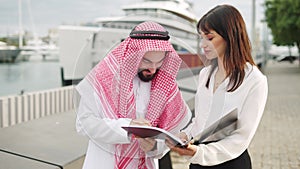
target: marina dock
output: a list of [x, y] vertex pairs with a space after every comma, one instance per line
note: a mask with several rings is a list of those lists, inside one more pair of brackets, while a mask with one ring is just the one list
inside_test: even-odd
[[0, 157], [1, 169], [74, 169], [80, 169], [82, 165], [87, 147], [87, 139], [78, 135], [75, 130], [75, 118], [76, 116], [74, 112], [63, 112], [65, 113], [56, 114], [25, 122], [1, 129], [0, 132], [1, 135], [0, 140]]

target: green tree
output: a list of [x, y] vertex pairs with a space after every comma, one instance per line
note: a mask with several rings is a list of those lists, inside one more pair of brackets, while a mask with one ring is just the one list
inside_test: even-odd
[[300, 61], [300, 0], [266, 0], [264, 4], [266, 8], [265, 13], [266, 21], [268, 26], [271, 30], [273, 38], [273, 43], [277, 45], [290, 46], [292, 46], [296, 45], [298, 49], [298, 53], [299, 59]]

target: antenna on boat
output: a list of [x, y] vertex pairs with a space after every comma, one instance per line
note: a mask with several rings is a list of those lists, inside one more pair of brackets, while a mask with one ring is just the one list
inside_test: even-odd
[[255, 57], [256, 57], [256, 51], [257, 47], [256, 40], [256, 24], [255, 26], [256, 22], [256, 1], [254, 0], [252, 0], [252, 18], [251, 29], [251, 33], [252, 49], [252, 56]]
[[19, 0], [18, 2], [18, 6], [19, 20], [19, 48], [22, 48], [23, 46], [23, 35], [22, 20], [22, 0]]

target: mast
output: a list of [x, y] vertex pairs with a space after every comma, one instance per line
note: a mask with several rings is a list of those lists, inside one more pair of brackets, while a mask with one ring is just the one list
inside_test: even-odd
[[19, 48], [22, 48], [23, 46], [23, 35], [22, 20], [22, 0], [18, 0], [18, 7], [19, 21]]
[[256, 31], [255, 27], [256, 17], [256, 4], [255, 0], [252, 0], [252, 25], [250, 26], [252, 26], [251, 30], [252, 28], [251, 32], [252, 48], [252, 54], [255, 59], [256, 55]]

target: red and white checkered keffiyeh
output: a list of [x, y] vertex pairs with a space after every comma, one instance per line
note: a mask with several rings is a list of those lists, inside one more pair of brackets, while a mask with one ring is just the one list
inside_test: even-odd
[[[187, 109], [176, 82], [176, 76], [180, 66], [181, 60], [168, 40], [141, 39], [135, 39], [128, 37], [117, 47], [108, 54], [86, 77], [96, 91], [100, 99], [106, 117], [111, 119], [126, 118], [136, 119], [135, 99], [133, 89], [133, 78], [137, 75], [139, 63], [144, 55], [147, 51], [168, 51], [167, 55], [158, 73], [152, 81], [151, 88], [150, 101], [148, 107], [148, 111], [146, 114], [146, 119], [150, 121], [152, 125], [168, 130], [173, 129], [187, 113]], [[122, 144], [116, 145], [115, 153], [116, 161], [116, 168], [131, 168], [147, 168], [154, 167], [150, 160], [146, 159], [144, 153], [139, 147], [138, 143], [135, 139], [131, 144]], [[166, 31], [162, 26], [154, 22], [149, 21], [140, 24], [134, 28], [137, 31]]]

